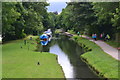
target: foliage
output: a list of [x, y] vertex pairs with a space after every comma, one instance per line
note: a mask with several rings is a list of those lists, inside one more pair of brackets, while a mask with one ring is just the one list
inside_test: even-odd
[[67, 3], [67, 4], [66, 8], [62, 10], [62, 13], [58, 16], [58, 20], [57, 21], [58, 25], [65, 29], [67, 31], [69, 29], [71, 29], [75, 31], [75, 32], [79, 31], [87, 34], [90, 35], [94, 33], [97, 33], [98, 36], [102, 33], [106, 34], [104, 35], [108, 34], [110, 35], [112, 39], [116, 39], [115, 38], [116, 33], [119, 33], [120, 29], [120, 23], [119, 25], [120, 19], [120, 7], [119, 9], [120, 4], [119, 4], [120, 2], [71, 2]]
[[66, 8], [62, 10], [61, 14], [59, 15], [58, 15], [55, 13], [49, 12], [48, 14], [46, 6], [49, 6], [49, 4], [45, 2], [4, 2], [2, 5], [2, 15], [3, 13], [2, 19], [3, 29], [2, 33], [3, 41], [11, 40], [16, 39], [22, 38], [26, 36], [27, 35], [32, 34], [37, 35], [41, 33], [42, 31], [47, 29], [50, 28], [53, 30], [57, 29], [64, 28], [65, 31], [69, 30], [73, 30], [75, 32], [79, 32], [77, 31], [90, 35], [97, 32], [98, 38], [101, 33], [108, 34], [112, 37], [110, 38], [117, 41], [120, 41], [119, 39], [120, 29], [120, 23], [119, 25], [120, 19], [120, 10], [119, 5], [120, 7], [120, 2], [79, 2], [68, 2]]
[[111, 19], [112, 19], [114, 15], [112, 14], [116, 13], [116, 9], [119, 7], [119, 3], [117, 2], [111, 2], [113, 3], [109, 2], [105, 3], [107, 2], [102, 2], [100, 3], [93, 3], [94, 6], [93, 7], [95, 13], [98, 19], [97, 18], [97, 23], [99, 26], [98, 25], [99, 28], [97, 29], [101, 30], [98, 32], [103, 33], [104, 32], [106, 34], [110, 34], [110, 36], [114, 36], [111, 34], [114, 34], [116, 32], [116, 28], [114, 27], [113, 26], [114, 22], [112, 25]]
[[91, 3], [81, 2], [69, 2], [71, 3], [66, 3], [68, 4], [66, 8], [64, 9], [63, 10], [60, 16], [60, 20], [58, 21], [62, 21], [61, 22], [60, 26], [61, 24], [63, 28], [67, 30], [68, 29], [72, 29], [76, 31], [76, 32], [79, 31], [84, 31], [86, 27], [87, 30], [88, 25], [91, 25], [92, 21], [93, 23], [95, 19], [93, 15], [93, 10], [91, 9], [92, 7]]
[[58, 16], [58, 18], [57, 22], [58, 26], [62, 27], [63, 28], [67, 31], [68, 29], [72, 28], [72, 23], [73, 23], [72, 19], [73, 15], [72, 15], [71, 11], [73, 7], [71, 6], [67, 6], [66, 9], [63, 9], [61, 15]]
[[3, 12], [2, 10], [3, 17], [2, 15], [3, 32], [2, 30], [3, 41], [14, 40], [12, 39], [17, 39], [25, 37], [26, 33], [28, 36], [28, 34], [32, 34], [36, 35], [40, 33], [44, 28], [44, 27], [47, 28], [49, 24], [48, 25], [48, 20], [49, 20], [47, 11], [46, 6], [47, 6], [49, 5], [45, 2], [22, 2], [24, 3], [20, 2], [4, 2], [2, 6], [2, 8]]
[[55, 31], [56, 35], [58, 33], [62, 33], [62, 30], [60, 29], [56, 29]]
[[[111, 15], [113, 15], [113, 19], [112, 17], [111, 22], [112, 22], [114, 27], [115, 27], [117, 33], [118, 32], [120, 31], [120, 23], [119, 25], [120, 19], [120, 8], [117, 8], [116, 7], [116, 12]], [[120, 1], [119, 3], [119, 7], [120, 7]]]
[[[3, 14], [2, 17], [2, 23], [3, 21], [2, 26], [3, 26], [2, 31], [3, 40], [7, 40], [9, 36], [9, 39], [12, 39], [10, 38], [15, 37], [15, 28], [12, 24], [18, 19], [16, 18], [19, 18], [21, 14], [18, 12], [17, 12], [15, 8], [17, 8], [14, 6], [18, 3], [3, 3], [2, 6], [2, 11], [3, 9], [2, 14]], [[6, 15], [6, 13], [7, 13], [7, 14]]]
[[119, 48], [120, 47], [120, 43], [113, 41], [106, 41], [106, 43], [116, 48]]
[[68, 30], [69, 33], [74, 34], [76, 33], [72, 30]]
[[56, 21], [57, 15], [51, 12], [47, 14], [49, 14], [49, 27], [53, 29], [56, 27]]

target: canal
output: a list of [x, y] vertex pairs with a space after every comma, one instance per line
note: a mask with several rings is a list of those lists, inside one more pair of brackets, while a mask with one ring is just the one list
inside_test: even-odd
[[50, 53], [58, 55], [58, 62], [61, 66], [65, 75], [66, 78], [98, 78], [98, 76], [90, 69], [86, 63], [81, 60], [80, 55], [82, 55], [84, 52], [82, 48], [82, 47], [79, 46], [79, 45], [69, 38], [65, 36], [60, 36], [62, 37], [54, 38], [47, 46], [43, 47], [42, 46], [42, 50], [39, 46], [38, 51], [39, 51], [50, 52]]

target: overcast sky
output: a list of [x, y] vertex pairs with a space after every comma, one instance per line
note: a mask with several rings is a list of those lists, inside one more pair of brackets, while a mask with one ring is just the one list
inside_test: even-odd
[[57, 11], [59, 14], [61, 12], [63, 8], [65, 8], [67, 4], [64, 2], [50, 2], [50, 6], [46, 7], [48, 8], [48, 12], [53, 12]]
[[61, 13], [62, 9], [66, 7], [68, 5], [65, 3], [71, 1], [69, 0], [49, 0], [46, 2], [50, 3], [50, 6], [46, 7], [48, 8], [48, 12], [53, 12], [58, 11], [56, 12]]

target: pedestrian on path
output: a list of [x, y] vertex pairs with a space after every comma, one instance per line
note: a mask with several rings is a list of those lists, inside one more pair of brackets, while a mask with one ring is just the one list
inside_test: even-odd
[[100, 36], [100, 40], [102, 40], [103, 35], [101, 33]]
[[109, 34], [107, 34], [105, 38], [105, 41], [108, 41], [110, 38]]
[[92, 38], [94, 39], [94, 34], [92, 34]]
[[94, 39], [97, 40], [97, 34], [94, 34]]
[[101, 33], [100, 36], [100, 40], [103, 40], [104, 38], [104, 33]]
[[79, 30], [77, 33], [78, 37], [80, 34]]
[[97, 34], [92, 34], [92, 38], [95, 40], [97, 40]]
[[[120, 57], [118, 51], [118, 49], [114, 48], [103, 41], [97, 40], [99, 41], [95, 41], [91, 40], [92, 39], [87, 36], [82, 36], [85, 38], [95, 43], [102, 48], [103, 51], [110, 55], [114, 58], [120, 61]], [[119, 47], [119, 49], [120, 49], [120, 48]]]

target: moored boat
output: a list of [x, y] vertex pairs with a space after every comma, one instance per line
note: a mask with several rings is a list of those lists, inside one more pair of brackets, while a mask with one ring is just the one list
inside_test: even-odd
[[50, 42], [52, 38], [52, 34], [51, 29], [48, 29], [48, 30], [44, 32], [45, 33], [40, 36], [41, 42], [39, 42], [43, 45], [47, 45], [48, 43], [49, 42]]

